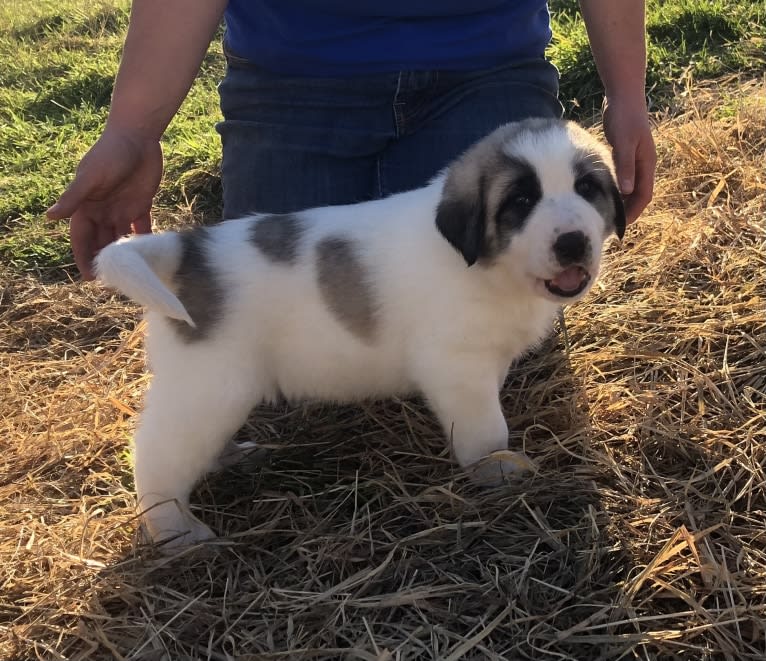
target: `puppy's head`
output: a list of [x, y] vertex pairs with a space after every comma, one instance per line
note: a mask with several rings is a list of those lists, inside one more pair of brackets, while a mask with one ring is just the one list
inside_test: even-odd
[[569, 302], [584, 296], [598, 273], [604, 239], [613, 232], [621, 239], [625, 230], [625, 211], [615, 181], [613, 163], [608, 150], [581, 128], [571, 122], [535, 119], [504, 125], [468, 150], [448, 169], [436, 218], [437, 228], [448, 242], [462, 255], [468, 265], [505, 271], [517, 282], [524, 282], [537, 294], [558, 302]]

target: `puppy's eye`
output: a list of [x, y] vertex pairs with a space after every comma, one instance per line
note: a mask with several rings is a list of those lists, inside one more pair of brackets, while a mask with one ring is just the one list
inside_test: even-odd
[[504, 192], [500, 206], [497, 213], [498, 222], [507, 227], [513, 227], [523, 222], [532, 212], [542, 197], [539, 181], [532, 172], [525, 176], [521, 176], [512, 182]]
[[601, 190], [601, 188], [597, 181], [591, 176], [585, 176], [575, 181], [574, 189], [576, 193], [587, 200], [593, 199]]
[[531, 207], [534, 203], [531, 196], [522, 193], [518, 193], [520, 194], [512, 195], [507, 201], [508, 205], [516, 209], [527, 209]]

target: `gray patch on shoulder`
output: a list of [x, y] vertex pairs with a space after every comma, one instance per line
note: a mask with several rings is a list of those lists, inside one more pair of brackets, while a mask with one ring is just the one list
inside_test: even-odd
[[319, 289], [324, 302], [342, 326], [363, 341], [370, 342], [376, 337], [376, 308], [373, 289], [369, 276], [351, 239], [336, 236], [323, 239], [316, 245], [317, 277]]
[[182, 252], [179, 267], [174, 278], [177, 288], [176, 295], [185, 307], [197, 327], [192, 327], [180, 320], [170, 320], [181, 337], [188, 343], [205, 340], [210, 336], [214, 327], [223, 316], [224, 290], [218, 275], [212, 267], [207, 247], [209, 229], [198, 228], [180, 233]]
[[305, 224], [302, 218], [293, 214], [272, 214], [256, 219], [250, 229], [249, 238], [252, 244], [270, 260], [277, 263], [290, 264], [294, 263], [298, 257], [301, 240], [305, 230]]

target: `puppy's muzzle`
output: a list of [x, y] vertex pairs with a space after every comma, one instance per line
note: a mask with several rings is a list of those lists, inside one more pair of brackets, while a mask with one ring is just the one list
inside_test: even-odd
[[591, 252], [590, 240], [582, 231], [574, 231], [562, 234], [557, 237], [552, 247], [553, 252], [557, 261], [563, 268], [554, 278], [544, 281], [546, 289], [556, 296], [564, 298], [574, 297], [582, 293], [588, 286], [591, 280], [591, 275], [586, 266], [590, 262]]

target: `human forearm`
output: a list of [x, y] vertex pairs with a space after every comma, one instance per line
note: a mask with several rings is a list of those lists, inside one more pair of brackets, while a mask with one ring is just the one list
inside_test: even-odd
[[158, 140], [183, 101], [191, 86], [227, 3], [223, 0], [133, 0], [130, 22], [119, 70], [115, 83], [107, 127], [133, 132], [149, 139]]
[[581, 11], [584, 18], [592, 52], [607, 98], [619, 98], [645, 104], [646, 52], [645, 29], [645, 4], [643, 0], [580, 0]]
[[624, 198], [627, 222], [633, 222], [652, 199], [656, 154], [648, 115], [645, 92], [646, 64], [645, 0], [579, 0], [585, 22], [595, 63], [605, 90], [605, 102], [603, 112], [604, 133], [612, 146], [618, 182]]
[[151, 232], [151, 205], [161, 180], [163, 161], [159, 139], [189, 90], [226, 4], [224, 0], [133, 0], [130, 25], [114, 90], [106, 129], [80, 161], [75, 178], [47, 213], [50, 219], [70, 218], [70, 234], [75, 260], [85, 279], [94, 278], [92, 262], [98, 250], [129, 232]]

